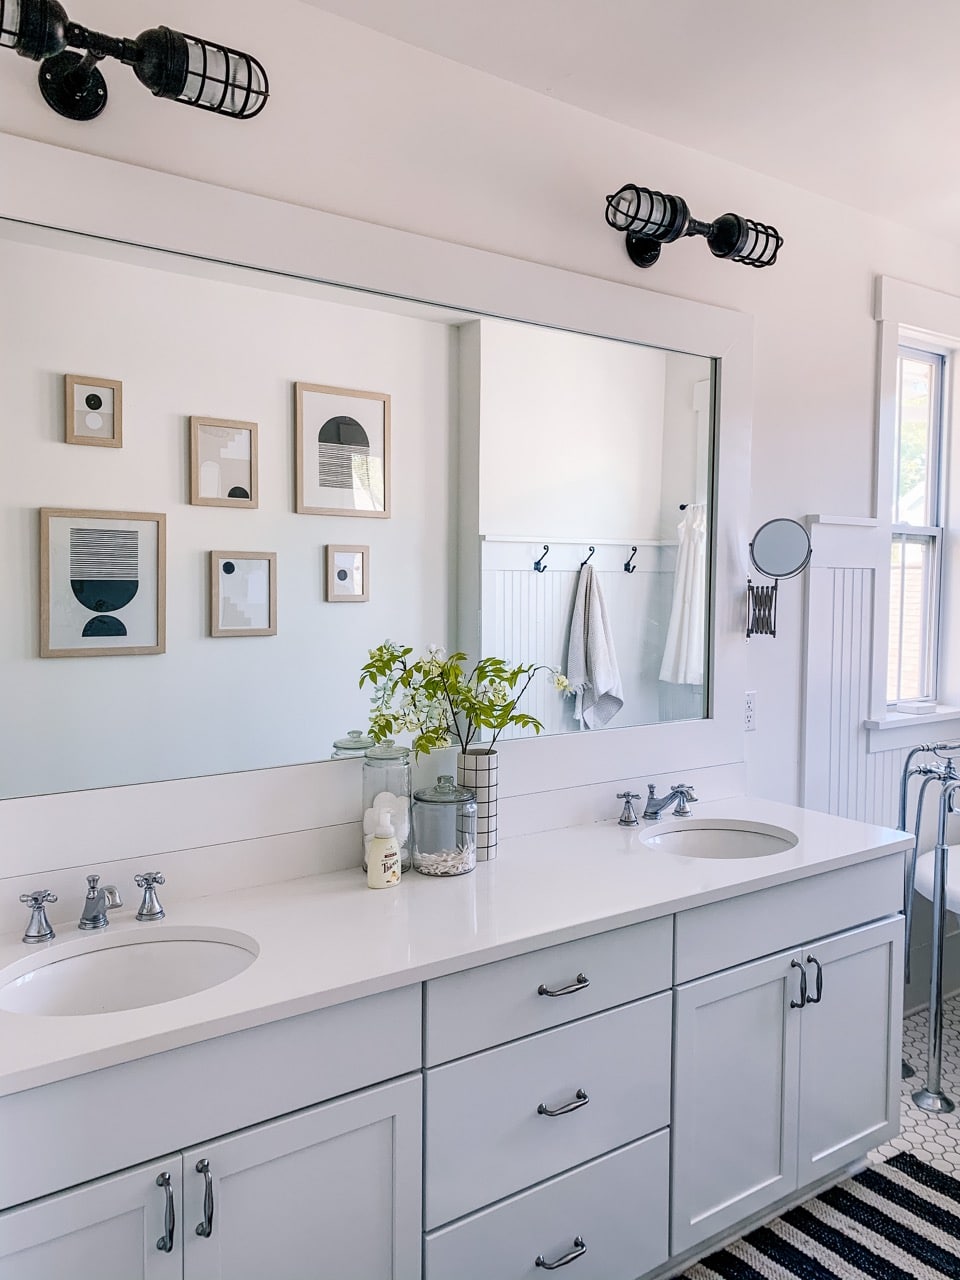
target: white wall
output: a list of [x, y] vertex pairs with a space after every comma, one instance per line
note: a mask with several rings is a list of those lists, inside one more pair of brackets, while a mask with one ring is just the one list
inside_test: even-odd
[[[5, 675], [0, 767], [0, 796], [24, 795], [289, 764], [329, 757], [332, 739], [366, 723], [369, 698], [357, 682], [367, 650], [391, 635], [419, 646], [450, 633], [451, 476], [456, 448], [450, 408], [455, 386], [456, 330], [446, 325], [259, 287], [252, 272], [239, 284], [92, 256], [0, 240], [4, 465], [0, 470], [0, 593], [9, 604], [0, 638], [0, 667]], [[37, 600], [40, 506], [167, 513], [167, 651], [164, 655], [38, 660]], [[394, 506], [388, 520], [293, 514], [294, 392], [296, 380], [392, 393]], [[189, 506], [189, 415], [253, 420], [259, 424], [259, 510]], [[209, 633], [209, 551], [276, 551], [279, 620], [276, 637], [211, 639]], [[115, 377], [125, 386], [122, 449], [67, 446], [63, 438], [63, 373]], [[370, 601], [356, 604], [323, 602], [323, 547], [331, 543], [370, 546]]]
[[492, 320], [481, 320], [479, 354], [480, 534], [548, 539], [631, 542], [658, 537], [664, 422], [665, 353], [603, 339]]
[[[271, 76], [273, 98], [257, 121], [237, 124], [152, 98], [125, 68], [107, 65], [111, 102], [102, 119], [84, 126], [59, 119], [40, 101], [34, 65], [0, 54], [0, 130], [47, 141], [623, 282], [747, 311], [756, 317], [752, 522], [816, 511], [871, 514], [876, 333], [870, 310], [873, 277], [882, 273], [960, 293], [960, 257], [956, 249], [884, 221], [882, 208], [873, 218], [742, 168], [628, 129], [344, 23], [296, 0], [274, 0], [266, 25], [261, 5], [223, 0], [171, 0], [133, 24], [123, 0], [86, 0], [84, 22], [120, 34], [159, 20], [249, 49], [264, 59]], [[701, 241], [667, 246], [658, 265], [643, 273], [628, 262], [619, 236], [603, 224], [603, 195], [629, 179], [682, 194], [701, 218], [732, 209], [777, 225], [785, 240], [779, 264], [767, 271], [750, 270], [713, 259]], [[797, 797], [801, 635], [799, 583], [786, 583], [781, 594], [777, 640], [751, 642], [749, 686], [758, 690], [758, 730], [747, 742], [751, 791], [789, 800]]]

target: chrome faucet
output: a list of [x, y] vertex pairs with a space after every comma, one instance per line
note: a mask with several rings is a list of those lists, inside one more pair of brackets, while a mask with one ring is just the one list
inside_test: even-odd
[[109, 923], [107, 911], [123, 906], [117, 887], [113, 885], [99, 886], [100, 875], [87, 875], [88, 888], [78, 928], [82, 930], [104, 929]]
[[22, 939], [25, 944], [36, 944], [51, 940], [56, 936], [46, 916], [46, 903], [57, 903], [57, 895], [45, 889], [41, 889], [20, 895], [20, 903], [30, 906], [31, 914], [28, 926]]
[[673, 784], [668, 794], [662, 797], [657, 797], [655, 784], [648, 784], [648, 793], [645, 807], [642, 816], [646, 820], [660, 820], [662, 811], [675, 802], [674, 816], [681, 817], [690, 817], [689, 803], [698, 801], [690, 784]]

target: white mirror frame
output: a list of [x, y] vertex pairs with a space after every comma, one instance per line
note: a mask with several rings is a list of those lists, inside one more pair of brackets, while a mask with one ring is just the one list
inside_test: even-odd
[[[7, 219], [438, 304], [480, 313], [719, 358], [719, 446], [714, 478], [716, 547], [713, 590], [711, 718], [605, 731], [510, 741], [503, 744], [502, 794], [517, 795], [633, 778], [646, 773], [677, 772], [743, 762], [744, 612], [752, 398], [753, 320], [745, 314], [648, 290], [646, 277], [629, 286], [407, 233], [8, 135], [0, 135], [0, 170], [15, 177], [0, 187], [0, 217]], [[605, 233], [598, 204], [596, 235]]]

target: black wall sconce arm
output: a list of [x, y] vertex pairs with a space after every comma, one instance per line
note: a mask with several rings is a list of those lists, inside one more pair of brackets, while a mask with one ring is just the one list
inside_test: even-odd
[[783, 241], [776, 228], [733, 213], [725, 213], [712, 222], [703, 222], [693, 217], [686, 202], [681, 197], [626, 183], [615, 193], [606, 197], [606, 222], [614, 229], [625, 232], [627, 254], [633, 263], [642, 268], [652, 266], [659, 258], [662, 245], [687, 236], [703, 236], [713, 255], [759, 268], [774, 264]]
[[265, 70], [257, 58], [224, 45], [188, 35], [163, 26], [147, 30], [134, 39], [110, 36], [70, 21], [59, 0], [0, 0], [0, 47], [11, 47], [21, 56], [41, 63], [38, 76], [42, 97], [55, 112], [76, 121], [92, 120], [102, 112], [108, 99], [106, 82], [97, 64], [108, 57], [132, 67], [138, 79], [152, 94], [223, 115], [248, 119], [260, 113], [270, 92]]

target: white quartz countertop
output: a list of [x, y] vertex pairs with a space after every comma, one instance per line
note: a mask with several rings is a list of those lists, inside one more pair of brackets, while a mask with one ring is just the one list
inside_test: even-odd
[[[499, 857], [466, 876], [444, 880], [407, 873], [398, 889], [370, 891], [360, 868], [171, 904], [163, 923], [136, 923], [134, 909], [113, 912], [107, 933], [136, 932], [138, 938], [207, 928], [235, 930], [254, 939], [260, 952], [247, 970], [218, 986], [174, 1001], [121, 1012], [80, 1016], [38, 1016], [0, 1011], [0, 1096], [96, 1069], [610, 929], [661, 916], [906, 849], [913, 841], [904, 833], [779, 804], [740, 797], [697, 805], [694, 818], [736, 819], [786, 828], [799, 837], [796, 846], [782, 853], [739, 859], [681, 857], [647, 847], [641, 837], [669, 822], [624, 829], [614, 821], [501, 840]], [[5, 966], [77, 947], [78, 931], [61, 927], [56, 941], [29, 948], [10, 934], [0, 939], [0, 986]]]

